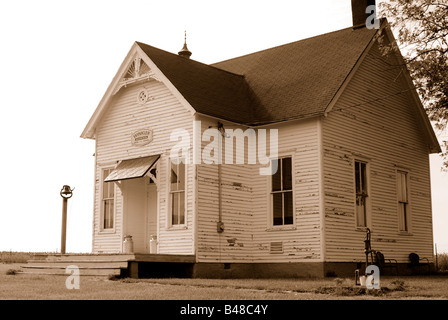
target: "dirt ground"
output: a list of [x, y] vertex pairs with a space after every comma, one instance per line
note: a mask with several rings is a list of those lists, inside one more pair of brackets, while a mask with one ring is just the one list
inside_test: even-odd
[[332, 278], [316, 279], [165, 279], [120, 279], [105, 277], [79, 276], [78, 288], [73, 287], [74, 282], [66, 275], [38, 275], [21, 273], [20, 264], [0, 264], [0, 300], [176, 300], [328, 300], [448, 300], [448, 276], [442, 275], [411, 277], [382, 277], [380, 290], [373, 289], [368, 290], [364, 287], [356, 286], [353, 279]]

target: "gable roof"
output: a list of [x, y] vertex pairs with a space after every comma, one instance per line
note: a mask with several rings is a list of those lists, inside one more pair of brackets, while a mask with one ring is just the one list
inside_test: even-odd
[[373, 38], [377, 31], [364, 28], [350, 28], [345, 29], [272, 48], [210, 65], [205, 64], [170, 53], [139, 42], [136, 42], [141, 48], [197, 112], [222, 119], [253, 126], [323, 114], [337, 92]]
[[259, 112], [253, 124], [261, 124], [282, 121], [323, 114], [337, 92], [373, 38], [377, 31], [364, 28], [355, 29], [351, 27], [345, 29], [302, 40], [233, 59], [213, 64], [213, 66], [232, 72], [244, 74], [249, 85], [256, 94], [260, 104]]
[[[136, 55], [140, 55], [154, 74], [154, 78], [164, 82], [190, 112], [202, 114], [250, 126], [255, 126], [322, 115], [329, 111], [373, 43], [376, 35], [389, 25], [384, 18], [380, 29], [355, 28], [351, 27], [279, 46], [209, 65], [192, 60], [151, 46], [140, 42], [135, 43], [119, 70], [81, 136], [85, 138], [93, 138], [96, 127], [107, 107], [109, 99], [118, 86], [120, 79]], [[421, 119], [433, 150], [440, 152], [440, 147], [419, 98], [415, 96], [417, 106], [421, 115]]]

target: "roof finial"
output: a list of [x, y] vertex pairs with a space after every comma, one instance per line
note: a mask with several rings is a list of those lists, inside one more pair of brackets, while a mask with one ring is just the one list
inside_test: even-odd
[[177, 53], [181, 56], [188, 58], [192, 55], [192, 52], [188, 50], [186, 40], [186, 31], [185, 29], [184, 40], [184, 45], [182, 49]]

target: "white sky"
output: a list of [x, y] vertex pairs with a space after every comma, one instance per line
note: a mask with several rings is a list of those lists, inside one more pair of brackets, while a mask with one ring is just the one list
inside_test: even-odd
[[[140, 41], [176, 54], [182, 48], [185, 29], [189, 49], [193, 52], [192, 59], [206, 63], [211, 63], [351, 26], [351, 0], [298, 1], [230, 0], [223, 1], [83, 0], [72, 1], [30, 0], [0, 1], [0, 138], [2, 155], [0, 159], [1, 176], [0, 191], [0, 250], [29, 251], [60, 251], [62, 201], [59, 192], [64, 183], [76, 188], [68, 206], [67, 252], [91, 252], [93, 196], [94, 141], [81, 139], [80, 135], [134, 41]], [[432, 155], [434, 238], [439, 252], [448, 250], [448, 236], [445, 231], [448, 226], [448, 175], [440, 174], [440, 158]]]

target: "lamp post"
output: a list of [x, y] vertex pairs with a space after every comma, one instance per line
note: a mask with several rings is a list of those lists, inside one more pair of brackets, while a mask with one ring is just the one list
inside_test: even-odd
[[63, 199], [62, 216], [62, 221], [61, 242], [61, 253], [65, 255], [66, 249], [66, 231], [67, 211], [67, 203], [68, 199], [72, 197], [74, 188], [72, 190], [69, 185], [64, 185], [61, 190], [60, 194]]

